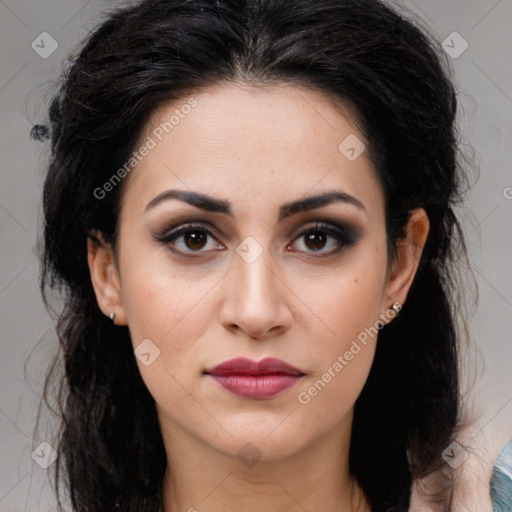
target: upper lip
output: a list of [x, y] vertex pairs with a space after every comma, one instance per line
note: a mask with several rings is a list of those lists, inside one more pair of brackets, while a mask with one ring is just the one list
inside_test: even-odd
[[241, 375], [249, 375], [253, 376], [264, 375], [290, 375], [301, 376], [305, 374], [302, 371], [295, 367], [279, 359], [271, 357], [267, 357], [258, 362], [245, 358], [236, 358], [228, 360], [218, 365], [211, 369], [204, 371], [208, 374], [218, 376]]

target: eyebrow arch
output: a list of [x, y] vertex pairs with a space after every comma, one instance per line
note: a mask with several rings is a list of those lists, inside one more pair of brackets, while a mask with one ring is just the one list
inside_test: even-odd
[[[162, 202], [171, 199], [176, 199], [187, 203], [202, 210], [233, 216], [231, 205], [229, 201], [217, 199], [201, 193], [172, 189], [163, 192], [151, 200], [146, 207], [145, 212], [155, 207]], [[289, 202], [282, 205], [279, 210], [278, 221], [300, 212], [316, 209], [334, 202], [339, 201], [356, 206], [359, 209], [366, 211], [364, 205], [356, 198], [340, 190], [331, 190], [321, 194], [312, 196], [307, 196], [301, 199]]]

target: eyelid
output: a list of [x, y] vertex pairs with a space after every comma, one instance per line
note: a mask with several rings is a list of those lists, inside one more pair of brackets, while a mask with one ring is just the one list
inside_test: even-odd
[[203, 224], [208, 226], [214, 230], [216, 229], [214, 223], [206, 218], [205, 218], [204, 214], [196, 213], [190, 213], [181, 213], [169, 214], [169, 218], [167, 218], [167, 214], [162, 220], [163, 228], [159, 230], [159, 236], [163, 236], [177, 228], [187, 224]]
[[[300, 231], [294, 236], [290, 244], [286, 246], [287, 248], [309, 232], [322, 231], [335, 240], [337, 247], [328, 251], [324, 251], [321, 249], [317, 251], [296, 251], [299, 253], [304, 253], [306, 257], [317, 258], [317, 259], [336, 255], [345, 249], [349, 248], [355, 244], [360, 236], [360, 230], [353, 225], [342, 222], [323, 219], [319, 219], [307, 225], [302, 227]], [[183, 257], [196, 258], [203, 256], [207, 256], [213, 251], [192, 251], [176, 249], [171, 247], [174, 243], [174, 241], [188, 232], [198, 231], [202, 231], [215, 240], [218, 244], [223, 245], [219, 240], [216, 234], [216, 230], [211, 222], [203, 220], [183, 222], [184, 221], [174, 219], [173, 223], [165, 228], [163, 232], [153, 236], [154, 240], [164, 245], [168, 246], [170, 251]]]
[[[323, 253], [319, 251], [320, 254], [328, 255], [329, 254], [334, 254], [346, 247], [350, 247], [356, 243], [360, 236], [358, 229], [344, 223], [339, 224], [330, 220], [318, 220], [303, 228], [294, 236], [293, 241], [294, 242], [301, 237], [310, 232], [314, 232], [316, 230], [325, 232], [330, 236], [336, 239], [339, 245], [338, 249]], [[315, 251], [314, 251], [309, 254], [315, 255]]]
[[216, 231], [217, 231], [215, 227], [212, 222], [201, 219], [195, 220], [187, 218], [180, 218], [172, 220], [174, 221], [170, 224], [166, 224], [164, 229], [159, 232], [160, 233], [154, 235], [154, 238], [161, 240], [173, 235], [179, 230], [179, 231], [187, 229], [199, 228], [203, 229], [207, 232], [213, 236]]
[[199, 230], [203, 231], [218, 242], [215, 230], [205, 226], [205, 224], [212, 226], [212, 224], [208, 222], [201, 221], [197, 222], [176, 223], [166, 229], [161, 234], [157, 234], [153, 236], [155, 240], [163, 244], [169, 244], [171, 240], [175, 239], [190, 231]]

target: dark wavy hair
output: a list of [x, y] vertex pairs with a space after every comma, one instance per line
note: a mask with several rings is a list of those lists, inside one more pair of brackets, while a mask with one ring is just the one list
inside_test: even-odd
[[389, 256], [393, 257], [406, 236], [404, 228], [413, 209], [425, 208], [431, 227], [408, 298], [398, 318], [380, 330], [374, 363], [355, 407], [349, 459], [350, 469], [375, 511], [408, 510], [413, 481], [430, 476], [444, 464], [440, 454], [455, 437], [462, 420], [458, 354], [466, 327], [458, 329], [462, 261], [468, 258], [463, 233], [454, 208], [462, 201], [467, 176], [461, 164], [456, 125], [457, 99], [450, 65], [437, 40], [411, 16], [378, 0], [145, 0], [109, 11], [105, 20], [89, 35], [66, 66], [49, 103], [49, 122], [32, 128], [33, 138], [51, 138], [51, 154], [44, 186], [44, 226], [40, 286], [46, 306], [50, 311], [49, 288], [58, 293], [64, 302], [56, 317], [59, 351], [47, 373], [43, 397], [49, 406], [51, 385], [56, 376], [56, 404], [61, 423], [55, 442], [59, 452], [55, 470], [59, 510], [63, 510], [59, 489], [63, 478], [74, 510], [81, 512], [120, 510], [124, 512], [156, 512], [162, 509], [162, 482], [167, 462], [154, 402], [139, 373], [127, 327], [116, 326], [100, 311], [93, 291], [87, 261], [87, 240], [97, 232], [116, 249], [123, 184], [113, 189], [107, 200], [98, 200], [93, 192], [130, 158], [151, 114], [165, 103], [220, 83], [240, 83], [258, 87], [286, 82], [319, 91], [349, 108], [368, 143], [367, 150], [383, 188]]

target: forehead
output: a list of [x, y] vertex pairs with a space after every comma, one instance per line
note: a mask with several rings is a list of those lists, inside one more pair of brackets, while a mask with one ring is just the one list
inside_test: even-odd
[[382, 201], [380, 188], [366, 150], [367, 142], [357, 128], [355, 121], [349, 110], [320, 92], [289, 84], [282, 84], [258, 88], [229, 83], [214, 86], [166, 103], [155, 111], [142, 131], [137, 148], [151, 147], [139, 161], [130, 175], [125, 200], [142, 204], [166, 188], [192, 188], [198, 192], [216, 191], [218, 197], [233, 196], [232, 202], [236, 204], [236, 197], [248, 201], [264, 195], [294, 197], [328, 188], [341, 187], [347, 192], [378, 208]]

